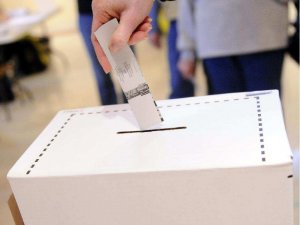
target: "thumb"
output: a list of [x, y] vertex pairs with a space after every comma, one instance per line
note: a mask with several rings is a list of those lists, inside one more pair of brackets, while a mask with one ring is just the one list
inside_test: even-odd
[[132, 13], [128, 12], [121, 14], [120, 21], [120, 23], [115, 31], [112, 36], [109, 47], [112, 52], [116, 52], [120, 50], [128, 43], [131, 36], [135, 30], [142, 21], [139, 21]]

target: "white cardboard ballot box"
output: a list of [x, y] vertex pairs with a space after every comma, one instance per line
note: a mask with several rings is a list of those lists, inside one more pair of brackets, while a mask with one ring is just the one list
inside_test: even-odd
[[293, 190], [292, 157], [285, 130], [278, 91], [261, 92], [242, 93], [159, 101], [157, 103], [164, 120], [161, 127], [143, 132], [139, 130], [134, 117], [128, 105], [121, 105], [61, 111], [57, 115], [17, 162], [8, 174], [9, 181], [26, 225], [185, 225], [293, 225]]

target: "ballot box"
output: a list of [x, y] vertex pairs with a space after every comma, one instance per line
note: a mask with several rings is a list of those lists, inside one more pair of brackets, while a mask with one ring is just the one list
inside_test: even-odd
[[60, 111], [15, 164], [8, 174], [8, 178], [25, 224], [30, 225], [93, 225], [97, 224], [108, 225], [192, 225], [293, 225], [293, 180], [292, 157], [285, 129], [279, 95], [277, 91], [264, 91], [260, 92], [241, 93], [158, 101], [157, 105], [165, 121], [159, 126], [140, 131], [129, 105], [119, 105]]

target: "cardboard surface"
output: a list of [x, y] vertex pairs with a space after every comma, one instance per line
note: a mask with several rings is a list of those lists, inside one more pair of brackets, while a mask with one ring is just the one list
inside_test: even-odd
[[263, 225], [267, 224], [278, 225], [293, 225], [293, 179], [291, 154], [283, 122], [278, 92], [274, 91], [266, 92], [242, 93], [159, 101], [158, 106], [165, 120], [159, 129], [141, 132], [137, 129], [135, 119], [128, 105], [121, 105], [61, 111], [56, 116], [9, 172], [8, 178], [18, 203], [26, 225], [75, 224], [96, 224], [167, 225], [198, 224], [201, 220], [207, 225], [229, 224], [234, 225]]

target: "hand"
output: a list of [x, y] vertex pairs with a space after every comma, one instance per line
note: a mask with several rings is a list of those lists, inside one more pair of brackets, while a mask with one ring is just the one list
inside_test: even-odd
[[92, 41], [97, 57], [103, 68], [106, 73], [111, 72], [111, 67], [108, 60], [95, 37], [94, 32], [102, 25], [114, 18], [118, 19], [120, 24], [117, 29], [114, 33], [111, 39], [109, 48], [112, 52], [116, 52], [124, 47], [127, 43], [132, 45], [146, 38], [148, 33], [152, 29], [151, 23], [151, 19], [147, 16], [151, 9], [154, 0], [110, 0], [112, 1], [104, 0], [93, 0], [92, 5], [93, 14], [92, 33]]
[[157, 48], [160, 48], [161, 46], [161, 41], [160, 37], [161, 37], [159, 32], [150, 32], [148, 36], [150, 37], [148, 39], [152, 45]]
[[194, 59], [180, 59], [177, 65], [178, 68], [180, 72], [181, 72], [184, 79], [188, 80], [192, 79], [195, 75], [196, 69], [196, 63]]

